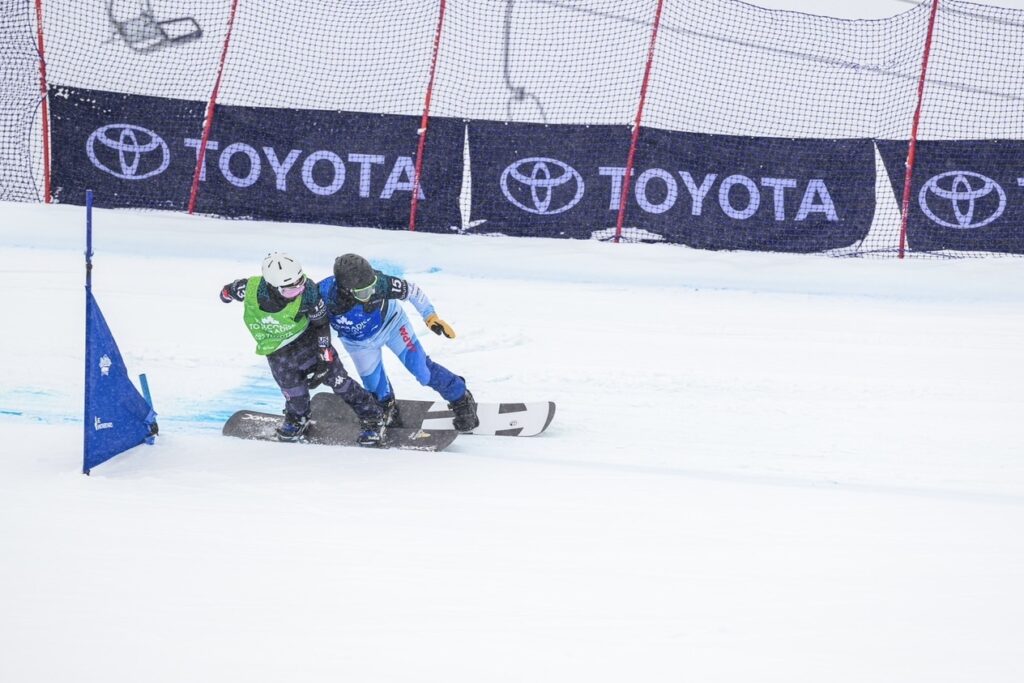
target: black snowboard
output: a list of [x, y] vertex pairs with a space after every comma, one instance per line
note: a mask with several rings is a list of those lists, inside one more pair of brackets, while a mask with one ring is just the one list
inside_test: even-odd
[[[495, 403], [483, 402], [478, 404], [478, 415], [481, 424], [471, 433], [477, 435], [524, 436], [534, 436], [547, 429], [554, 417], [555, 404], [551, 402], [513, 403]], [[404, 428], [419, 428], [429, 430], [451, 430], [453, 415], [444, 401], [409, 400], [398, 399], [401, 423]], [[339, 397], [331, 393], [318, 393], [313, 396], [312, 403], [314, 416], [318, 408], [326, 414], [335, 415], [342, 419], [341, 412], [346, 411], [355, 420], [347, 406]]]
[[[358, 438], [361, 428], [350, 408], [342, 402], [342, 406], [347, 414], [343, 419], [336, 419], [332, 411], [318, 410], [315, 405], [312, 411], [310, 425], [298, 442], [322, 445], [347, 446], [358, 446]], [[223, 435], [246, 439], [270, 441], [279, 441], [275, 431], [283, 419], [281, 414], [270, 414], [246, 410], [241, 410], [232, 415], [222, 429]], [[395, 448], [412, 450], [439, 451], [450, 445], [459, 433], [453, 430], [427, 430], [402, 428], [389, 428], [385, 433], [384, 448]]]

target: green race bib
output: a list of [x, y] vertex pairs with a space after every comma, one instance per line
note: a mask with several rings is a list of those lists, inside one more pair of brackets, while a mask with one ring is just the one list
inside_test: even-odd
[[289, 303], [282, 311], [275, 313], [266, 312], [259, 308], [257, 293], [262, 277], [253, 277], [248, 280], [244, 302], [244, 322], [257, 343], [256, 353], [264, 356], [273, 353], [297, 338], [308, 326], [309, 320], [305, 317], [298, 321], [294, 320], [301, 306], [303, 296], [298, 297]]

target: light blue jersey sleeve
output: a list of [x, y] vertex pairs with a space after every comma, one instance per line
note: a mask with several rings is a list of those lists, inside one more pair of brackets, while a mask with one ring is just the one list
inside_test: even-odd
[[421, 288], [414, 283], [406, 280], [407, 287], [408, 285], [406, 300], [410, 302], [416, 309], [425, 321], [431, 315], [435, 313], [434, 307], [425, 293]]

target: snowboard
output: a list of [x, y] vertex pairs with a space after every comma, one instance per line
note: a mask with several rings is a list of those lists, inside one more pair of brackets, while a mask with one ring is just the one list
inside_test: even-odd
[[[359, 446], [358, 439], [361, 428], [350, 408], [341, 401], [342, 406], [351, 419], [336, 419], [333, 410], [313, 407], [309, 427], [296, 443], [339, 446]], [[279, 441], [275, 430], [284, 418], [279, 414], [270, 414], [247, 410], [241, 410], [232, 415], [222, 429], [222, 435], [252, 440]], [[385, 438], [381, 448], [391, 448], [428, 451], [441, 451], [451, 444], [459, 434], [453, 430], [430, 430], [402, 428], [389, 428], [385, 433]]]
[[[478, 416], [481, 424], [470, 434], [479, 435], [520, 436], [534, 436], [545, 431], [552, 421], [555, 413], [555, 404], [551, 402], [513, 403], [484, 403], [478, 403]], [[453, 430], [453, 413], [444, 401], [436, 401], [398, 399], [401, 426], [406, 429], [441, 430]], [[331, 393], [319, 393], [312, 397], [313, 415], [319, 409], [335, 416], [344, 411], [351, 412], [341, 398]]]

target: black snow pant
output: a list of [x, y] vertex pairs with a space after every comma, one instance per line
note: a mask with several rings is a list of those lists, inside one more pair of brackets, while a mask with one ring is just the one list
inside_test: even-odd
[[[297, 416], [308, 415], [310, 408], [310, 395], [306, 380], [308, 375], [313, 372], [319, 361], [318, 333], [310, 326], [299, 337], [266, 357], [274, 378], [286, 400], [285, 408], [287, 413]], [[381, 408], [374, 397], [349, 376], [336, 352], [323, 383], [348, 404], [360, 418], [372, 418], [381, 416]]]

